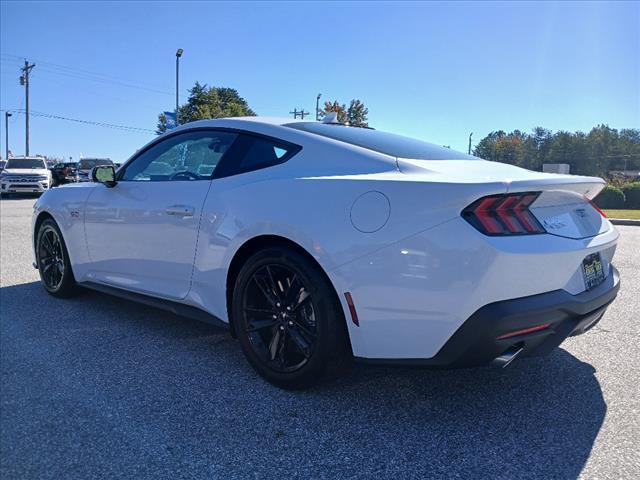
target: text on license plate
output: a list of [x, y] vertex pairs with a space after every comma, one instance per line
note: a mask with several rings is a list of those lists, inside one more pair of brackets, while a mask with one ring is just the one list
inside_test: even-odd
[[603, 282], [605, 278], [604, 268], [601, 260], [600, 253], [594, 253], [589, 255], [583, 260], [582, 264], [583, 276], [586, 289], [589, 290], [597, 286]]

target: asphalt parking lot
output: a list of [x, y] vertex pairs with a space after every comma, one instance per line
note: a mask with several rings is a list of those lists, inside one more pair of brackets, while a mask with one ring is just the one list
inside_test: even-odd
[[91, 291], [71, 300], [57, 300], [45, 293], [31, 264], [30, 217], [34, 198], [1, 200], [0, 438], [0, 477], [4, 479], [67, 478], [395, 478], [592, 478], [607, 479], [640, 478], [640, 227], [622, 226], [616, 263], [623, 279], [620, 294], [599, 325], [588, 334], [568, 340], [549, 357], [517, 360], [506, 371], [488, 368], [452, 371], [432, 371], [356, 366], [343, 378], [305, 392], [284, 392], [262, 381], [246, 363], [235, 340], [213, 327]]

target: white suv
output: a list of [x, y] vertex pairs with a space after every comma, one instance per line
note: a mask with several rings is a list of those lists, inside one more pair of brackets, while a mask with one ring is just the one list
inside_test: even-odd
[[42, 193], [48, 190], [51, 185], [51, 174], [47, 167], [45, 159], [37, 157], [16, 157], [8, 159], [4, 169], [0, 174], [0, 191], [3, 196], [13, 193]]

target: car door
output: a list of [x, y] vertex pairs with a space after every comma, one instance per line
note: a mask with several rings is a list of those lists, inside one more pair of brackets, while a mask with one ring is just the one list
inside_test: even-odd
[[85, 233], [90, 262], [87, 278], [92, 281], [172, 299], [183, 299], [189, 291], [203, 205], [209, 190], [214, 170], [237, 136], [234, 132], [211, 130], [196, 130], [176, 134], [150, 146], [140, 153], [119, 171], [117, 184], [112, 189], [101, 184], [95, 186], [85, 206]]

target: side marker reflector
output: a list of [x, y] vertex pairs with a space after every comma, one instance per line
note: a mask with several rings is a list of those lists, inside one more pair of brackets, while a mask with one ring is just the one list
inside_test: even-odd
[[353, 323], [357, 326], [359, 326], [359, 321], [356, 309], [350, 292], [345, 292], [344, 294], [347, 302]]

